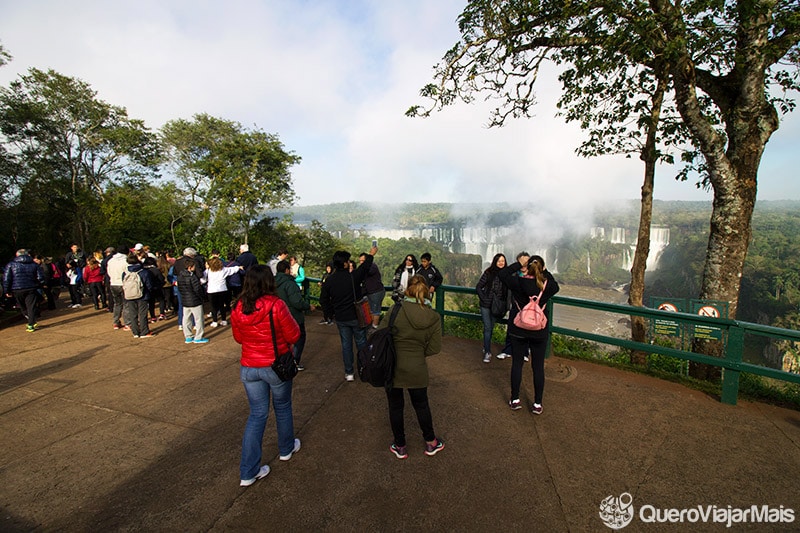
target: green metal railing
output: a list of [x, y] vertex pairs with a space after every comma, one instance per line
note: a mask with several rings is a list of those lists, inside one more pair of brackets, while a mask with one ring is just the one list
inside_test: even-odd
[[[549, 332], [639, 351], [659, 354], [722, 368], [723, 372], [721, 402], [735, 405], [738, 397], [740, 373], [744, 372], [792, 383], [800, 384], [800, 375], [743, 361], [744, 338], [747, 334], [800, 342], [800, 332], [796, 331], [727, 319], [709, 317], [688, 313], [663, 311], [655, 309], [594, 301], [555, 295], [550, 300], [546, 310], [551, 326]], [[714, 357], [685, 350], [592, 333], [559, 326], [553, 319], [555, 306], [566, 306], [630, 316], [641, 316], [647, 319], [679, 322], [689, 327], [704, 326], [721, 329], [726, 338], [724, 357]], [[447, 293], [477, 295], [474, 288], [444, 285], [437, 288], [433, 308], [444, 318], [450, 316], [464, 319], [481, 321], [480, 314], [449, 310], [444, 307]], [[319, 300], [316, 296], [309, 295], [310, 299]], [[306, 278], [313, 282], [320, 280], [312, 278]]]

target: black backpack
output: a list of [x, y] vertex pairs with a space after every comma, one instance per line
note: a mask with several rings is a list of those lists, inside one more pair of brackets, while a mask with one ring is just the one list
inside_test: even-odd
[[392, 384], [396, 359], [396, 352], [392, 332], [395, 319], [402, 305], [398, 302], [393, 308], [390, 317], [388, 327], [376, 330], [368, 340], [367, 345], [358, 350], [358, 373], [361, 380], [377, 387], [391, 388]]

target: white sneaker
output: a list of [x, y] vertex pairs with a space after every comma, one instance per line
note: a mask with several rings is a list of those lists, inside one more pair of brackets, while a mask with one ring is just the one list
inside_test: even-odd
[[484, 354], [483, 362], [485, 363], [489, 363], [491, 360], [491, 353], [488, 352]]
[[182, 325], [179, 325], [177, 326], [178, 330], [182, 330]]
[[229, 323], [225, 320], [221, 320], [219, 323], [220, 326], [227, 326], [228, 324]]
[[214, 313], [210, 312], [205, 315], [209, 318], [210, 318], [214, 315], [212, 314]]
[[211, 322], [210, 327], [214, 328], [218, 327], [218, 323], [216, 322]]
[[530, 358], [529, 360], [529, 356], [524, 356], [524, 362], [529, 362]]
[[288, 461], [292, 458], [293, 454], [298, 452], [299, 451], [301, 447], [301, 443], [300, 439], [295, 438], [294, 441], [294, 447], [292, 451], [287, 455], [280, 455], [279, 458], [282, 461]]
[[354, 374], [346, 374], [345, 376], [345, 380], [349, 382], [353, 382], [354, 380]]
[[270, 467], [267, 465], [262, 465], [255, 477], [247, 480], [240, 480], [240, 487], [246, 487], [250, 486], [260, 479], [267, 476], [270, 472]]
[[511, 355], [503, 352], [500, 352], [496, 357], [497, 359], [502, 360], [506, 358], [511, 358]]

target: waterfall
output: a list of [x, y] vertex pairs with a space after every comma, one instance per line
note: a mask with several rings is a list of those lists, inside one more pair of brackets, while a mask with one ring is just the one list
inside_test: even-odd
[[647, 262], [647, 270], [654, 270], [657, 268], [658, 262], [663, 252], [669, 244], [670, 232], [669, 227], [651, 227], [651, 240], [650, 251]]
[[612, 228], [610, 242], [616, 244], [626, 244], [626, 228], [616, 227]]
[[[425, 224], [413, 229], [370, 228], [369, 232], [375, 237], [395, 239], [417, 237], [437, 242], [446, 246], [451, 252], [478, 255], [482, 258], [483, 265], [487, 267], [496, 253], [505, 253], [508, 261], [513, 263], [515, 254], [530, 245], [527, 237], [518, 233], [516, 228], [508, 226], [497, 227], [475, 226], [441, 226], [434, 224]], [[622, 245], [620, 267], [624, 271], [631, 271], [637, 243], [628, 241], [634, 231], [623, 227], [608, 228], [597, 226], [589, 229], [591, 238], [603, 240]], [[660, 257], [670, 242], [670, 228], [665, 226], [652, 226], [651, 231], [651, 243], [647, 266], [648, 271], [657, 270]], [[531, 253], [542, 256], [549, 270], [554, 273], [558, 272], [558, 249], [551, 247], [527, 250]], [[587, 274], [591, 275], [591, 260], [587, 253]]]
[[633, 264], [633, 259], [635, 254], [636, 246], [632, 245], [623, 249], [623, 258], [622, 269], [626, 271], [631, 271]]
[[[645, 268], [649, 271], [653, 271], [657, 269], [659, 260], [663, 252], [669, 244], [670, 231], [668, 227], [651, 227], [650, 244], [650, 248]], [[628, 249], [624, 250], [623, 255], [622, 269], [628, 271], [632, 268], [633, 257], [636, 251], [636, 242]]]

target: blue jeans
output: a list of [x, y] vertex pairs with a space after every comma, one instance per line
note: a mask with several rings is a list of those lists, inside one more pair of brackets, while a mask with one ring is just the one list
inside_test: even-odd
[[367, 345], [366, 334], [366, 330], [360, 327], [357, 320], [351, 321], [336, 321], [340, 336], [342, 348], [342, 352], [345, 374], [354, 374], [354, 363], [353, 340], [355, 339], [357, 349]]
[[250, 407], [250, 413], [247, 420], [242, 442], [242, 452], [240, 466], [240, 479], [253, 479], [261, 468], [262, 454], [262, 442], [269, 411], [270, 392], [275, 413], [278, 438], [278, 447], [281, 455], [289, 455], [294, 449], [294, 437], [292, 406], [292, 381], [282, 382], [270, 367], [247, 367], [241, 366], [240, 377], [245, 389]]
[[491, 352], [492, 335], [496, 319], [492, 314], [490, 308], [480, 307], [480, 311], [483, 324], [483, 346], [484, 354]]

